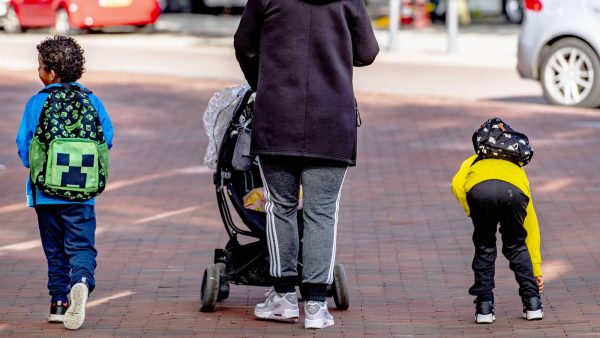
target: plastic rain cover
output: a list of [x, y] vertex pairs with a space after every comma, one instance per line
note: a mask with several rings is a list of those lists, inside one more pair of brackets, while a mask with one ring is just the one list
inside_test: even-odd
[[235, 112], [242, 102], [244, 95], [250, 88], [247, 84], [243, 84], [221, 90], [213, 94], [204, 113], [203, 119], [205, 131], [209, 139], [203, 163], [213, 170], [216, 168], [219, 152], [219, 148], [225, 132]]

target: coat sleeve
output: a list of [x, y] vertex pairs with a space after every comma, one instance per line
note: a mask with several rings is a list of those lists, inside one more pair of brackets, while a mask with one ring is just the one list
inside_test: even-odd
[[470, 210], [466, 199], [466, 195], [465, 186], [467, 175], [471, 166], [477, 155], [473, 155], [467, 159], [462, 163], [460, 168], [453, 178], [451, 185], [451, 189], [454, 195], [457, 199], [460, 204], [463, 208], [467, 216], [470, 217]]
[[240, 65], [242, 71], [251, 88], [256, 91], [258, 80], [259, 56], [259, 43], [263, 17], [261, 0], [249, 0], [242, 15], [238, 28], [234, 36], [234, 45], [236, 58]]
[[357, 0], [357, 11], [350, 28], [352, 38], [353, 58], [353, 64], [357, 67], [366, 66], [373, 63], [379, 51], [379, 48], [364, 1], [365, 0]]
[[523, 226], [527, 232], [527, 236], [525, 242], [531, 258], [532, 262], [533, 270], [535, 278], [536, 277], [542, 276], [542, 272], [541, 267], [542, 259], [541, 255], [540, 246], [541, 241], [537, 216], [534, 209], [533, 202], [530, 197], [530, 201], [526, 209], [527, 213]]

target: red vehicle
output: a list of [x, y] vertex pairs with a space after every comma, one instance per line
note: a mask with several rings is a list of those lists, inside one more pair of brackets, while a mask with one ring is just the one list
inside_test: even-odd
[[143, 27], [154, 24], [161, 12], [158, 0], [10, 0], [6, 14], [3, 21], [4, 31], [9, 32], [19, 32], [28, 28], [52, 28], [55, 34], [64, 35], [80, 29], [100, 28], [110, 26], [132, 26]]

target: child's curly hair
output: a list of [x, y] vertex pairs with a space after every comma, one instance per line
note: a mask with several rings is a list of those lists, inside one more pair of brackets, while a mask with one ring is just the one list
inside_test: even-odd
[[44, 39], [37, 47], [40, 56], [46, 71], [54, 70], [63, 83], [67, 83], [76, 81], [80, 79], [85, 70], [84, 66], [85, 62], [84, 52], [80, 45], [73, 38], [65, 36], [55, 36], [53, 37]]

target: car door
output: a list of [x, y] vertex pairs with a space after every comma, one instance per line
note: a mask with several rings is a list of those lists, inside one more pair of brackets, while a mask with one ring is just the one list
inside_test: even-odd
[[55, 0], [20, 0], [18, 4], [20, 14], [21, 24], [22, 26], [39, 27], [51, 26], [54, 22], [54, 13], [52, 9], [53, 1]]

